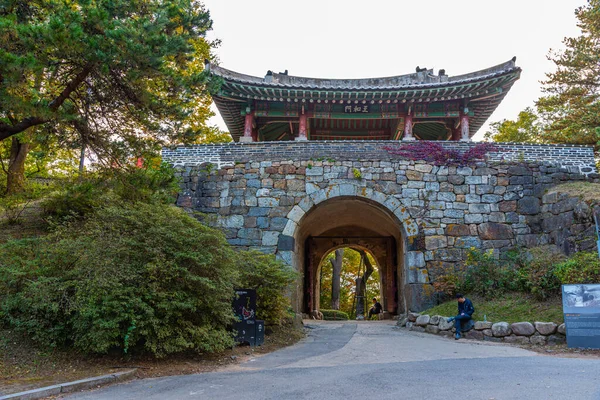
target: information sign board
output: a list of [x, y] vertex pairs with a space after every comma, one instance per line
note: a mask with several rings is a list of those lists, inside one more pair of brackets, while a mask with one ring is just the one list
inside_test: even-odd
[[566, 331], [568, 348], [600, 348], [600, 284], [574, 284], [572, 285], [562, 285], [562, 292], [563, 309]]

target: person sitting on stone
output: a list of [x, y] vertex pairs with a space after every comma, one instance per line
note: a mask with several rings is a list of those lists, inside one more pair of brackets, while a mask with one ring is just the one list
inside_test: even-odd
[[461, 339], [461, 324], [467, 322], [471, 319], [473, 314], [475, 310], [473, 305], [471, 301], [462, 294], [455, 294], [458, 302], [458, 316], [448, 318], [447, 321], [450, 322], [454, 321], [456, 331], [455, 336], [455, 340]]
[[369, 319], [370, 319], [372, 315], [376, 315], [382, 312], [382, 305], [378, 302], [376, 298], [373, 298], [372, 301], [373, 301], [373, 305], [370, 309], [368, 315]]

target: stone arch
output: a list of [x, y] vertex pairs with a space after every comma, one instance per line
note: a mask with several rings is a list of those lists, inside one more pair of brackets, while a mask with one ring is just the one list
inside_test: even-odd
[[[326, 207], [333, 202], [340, 205], [352, 202], [370, 213], [378, 214], [380, 219], [386, 218], [390, 226], [394, 225], [396, 233], [387, 235], [393, 236], [390, 246], [394, 248], [386, 252], [388, 258], [387, 262], [388, 266], [387, 272], [388, 308], [395, 313], [406, 311], [408, 305], [405, 297], [403, 288], [408, 282], [408, 264], [416, 255], [408, 253], [418, 253], [419, 264], [424, 267], [423, 253], [411, 251], [414, 240], [419, 233], [419, 227], [400, 200], [392, 195], [388, 195], [380, 191], [362, 186], [358, 183], [349, 183], [331, 184], [325, 188], [317, 190], [311, 192], [291, 209], [287, 216], [288, 221], [279, 238], [277, 249], [277, 256], [299, 271], [304, 272], [304, 281], [298, 285], [293, 301], [295, 309], [310, 312], [305, 298], [315, 295], [314, 290], [313, 277], [308, 276], [306, 262], [311, 262], [310, 255], [306, 253], [309, 246], [305, 242], [310, 235], [301, 230], [307, 218], [321, 208]], [[394, 286], [395, 294], [390, 293], [392, 282]]]
[[295, 206], [292, 209], [287, 215], [288, 221], [282, 233], [286, 236], [294, 237], [298, 225], [302, 218], [317, 205], [327, 200], [342, 197], [357, 197], [366, 199], [372, 201], [381, 205], [397, 218], [404, 229], [403, 234], [406, 239], [410, 240], [418, 235], [419, 231], [419, 227], [411, 217], [406, 208], [399, 199], [392, 195], [387, 195], [379, 191], [354, 184], [347, 183], [343, 184], [334, 184], [309, 194]]

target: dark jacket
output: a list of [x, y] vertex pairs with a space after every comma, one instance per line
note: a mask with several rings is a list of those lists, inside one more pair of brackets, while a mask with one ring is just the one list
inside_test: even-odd
[[461, 303], [459, 301], [458, 306], [458, 315], [460, 315], [463, 313], [471, 317], [475, 310], [473, 305], [470, 299], [466, 298], [465, 297], [465, 301]]
[[376, 302], [373, 306], [372, 308], [374, 309], [374, 313], [378, 314], [381, 313], [382, 309], [382, 305], [378, 302]]

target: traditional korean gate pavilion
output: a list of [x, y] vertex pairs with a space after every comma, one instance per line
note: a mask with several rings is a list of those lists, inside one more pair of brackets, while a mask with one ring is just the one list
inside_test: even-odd
[[486, 69], [463, 75], [448, 76], [442, 68], [435, 75], [433, 70], [417, 67], [415, 73], [383, 78], [351, 79], [324, 79], [299, 77], [268, 71], [264, 78], [240, 74], [209, 63], [205, 66], [219, 89], [214, 91], [212, 96], [234, 140], [244, 142], [265, 141], [300, 140], [452, 140], [469, 141], [497, 107], [514, 83], [520, 76], [521, 69], [516, 66], [514, 58], [509, 61]]

